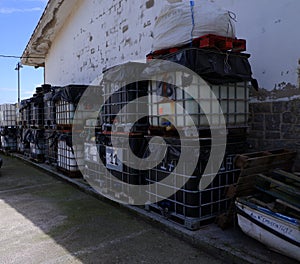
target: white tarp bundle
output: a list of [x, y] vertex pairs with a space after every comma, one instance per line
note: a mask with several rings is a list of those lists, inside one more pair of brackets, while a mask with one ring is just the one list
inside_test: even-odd
[[206, 0], [204, 1], [186, 1], [170, 4], [166, 4], [162, 9], [155, 23], [153, 32], [154, 40], [152, 48], [153, 51], [184, 45], [189, 43], [193, 39], [208, 34], [213, 34], [228, 37], [235, 38], [235, 25], [234, 14], [227, 10], [221, 8], [215, 3]]

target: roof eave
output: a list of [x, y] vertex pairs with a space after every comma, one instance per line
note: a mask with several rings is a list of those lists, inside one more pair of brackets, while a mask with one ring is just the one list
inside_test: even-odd
[[32, 66], [37, 67], [44, 67], [45, 63], [45, 60], [53, 41], [67, 19], [71, 12], [77, 1], [63, 0], [49, 0], [47, 5], [32, 35], [22, 55], [21, 62], [24, 65]]

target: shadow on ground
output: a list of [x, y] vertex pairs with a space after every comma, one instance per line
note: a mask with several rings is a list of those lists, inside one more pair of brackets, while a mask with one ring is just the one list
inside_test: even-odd
[[80, 191], [69, 185], [54, 178], [43, 172], [25, 164], [20, 160], [4, 156], [4, 163], [0, 173], [0, 263], [185, 263], [221, 263], [217, 256], [213, 257], [166, 233], [138, 219], [124, 210], [110, 204], [98, 200]]

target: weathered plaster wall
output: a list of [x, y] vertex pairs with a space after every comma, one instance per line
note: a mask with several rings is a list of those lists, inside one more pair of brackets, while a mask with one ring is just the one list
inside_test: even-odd
[[[101, 72], [103, 68], [122, 63], [129, 60], [144, 59], [146, 54], [150, 52], [152, 41], [151, 36], [155, 18], [159, 13], [160, 9], [167, 0], [115, 0], [111, 1], [99, 0], [78, 0], [77, 6], [73, 11], [68, 20], [54, 41], [46, 59], [46, 82], [56, 85], [62, 85], [72, 83], [89, 83]], [[300, 56], [300, 51], [297, 45], [300, 41], [300, 36], [298, 32], [300, 0], [206, 0], [213, 1], [223, 7], [233, 11], [237, 16], [237, 37], [247, 39], [248, 45], [247, 51], [252, 55], [251, 62], [254, 74], [262, 88], [271, 89], [283, 82], [297, 85], [298, 81], [297, 77], [298, 63]]]
[[300, 0], [219, 0], [213, 0], [224, 7], [233, 11], [237, 16], [237, 21], [236, 25], [237, 29], [238, 37], [247, 39], [247, 52], [252, 53], [251, 62], [255, 78], [257, 78], [261, 87], [270, 90], [280, 83], [285, 82], [298, 86], [298, 61], [300, 57], [300, 50], [297, 46], [300, 41], [300, 34], [297, 33], [300, 22], [300, 18], [298, 14], [300, 9]]
[[155, 17], [159, 11], [163, 1], [117, 0], [112, 1], [96, 0], [82, 0], [75, 9], [62, 29], [53, 42], [50, 51], [47, 56], [45, 69], [46, 75], [46, 82], [55, 85], [66, 85], [71, 83], [82, 84], [89, 84], [101, 73], [104, 68], [110, 67], [130, 60], [145, 59], [145, 55], [150, 52], [152, 43], [151, 39], [152, 29]]

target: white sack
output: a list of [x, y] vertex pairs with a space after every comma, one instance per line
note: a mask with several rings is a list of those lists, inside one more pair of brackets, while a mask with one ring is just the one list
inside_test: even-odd
[[193, 31], [192, 13], [190, 1], [186, 1], [178, 3], [166, 4], [162, 9], [155, 23], [153, 33], [154, 39], [152, 49], [152, 51], [185, 45], [189, 43], [192, 37], [195, 38], [208, 34], [213, 34], [228, 37], [235, 38], [235, 22], [233, 18], [233, 13], [227, 10], [221, 8], [214, 3], [201, 0], [203, 1], [195, 1], [194, 10], [194, 16], [195, 26]]

